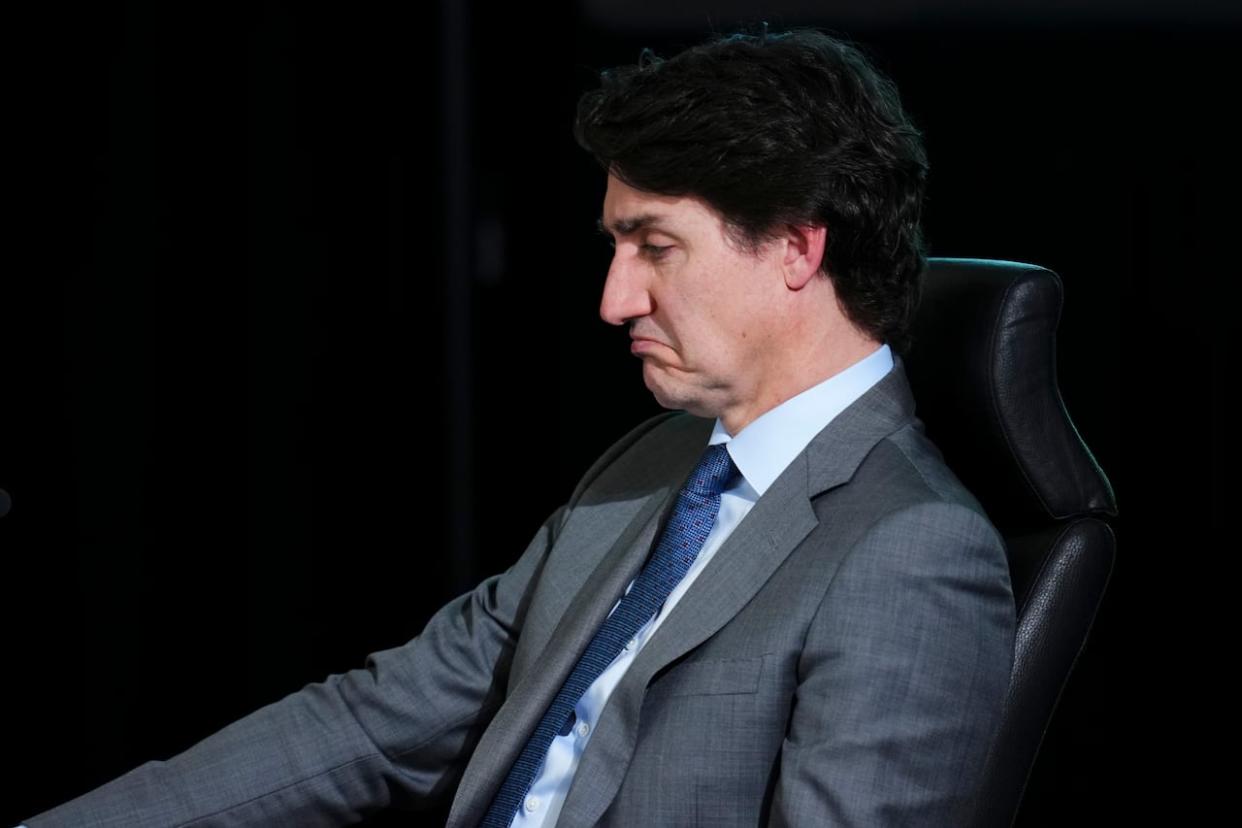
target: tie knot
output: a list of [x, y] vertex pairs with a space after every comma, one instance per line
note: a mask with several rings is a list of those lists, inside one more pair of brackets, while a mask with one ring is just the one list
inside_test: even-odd
[[717, 496], [723, 491], [734, 470], [733, 464], [725, 443], [718, 443], [707, 447], [687, 482], [686, 486], [697, 493], [706, 496]]

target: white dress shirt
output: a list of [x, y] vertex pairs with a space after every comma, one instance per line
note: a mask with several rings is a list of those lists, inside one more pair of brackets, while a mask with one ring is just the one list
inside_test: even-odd
[[722, 492], [719, 512], [712, 529], [694, 563], [660, 608], [589, 688], [575, 706], [568, 734], [555, 736], [529, 792], [511, 823], [511, 828], [554, 828], [578, 764], [607, 700], [639, 652], [729, 536], [772, 483], [826, 425], [890, 371], [893, 365], [890, 347], [886, 344], [843, 371], [769, 410], [731, 437], [717, 418], [709, 445], [727, 442], [729, 454], [740, 473], [733, 478], [733, 484]]

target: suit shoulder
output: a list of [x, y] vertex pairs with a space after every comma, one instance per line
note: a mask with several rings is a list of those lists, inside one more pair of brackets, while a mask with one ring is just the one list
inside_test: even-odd
[[830, 512], [853, 512], [853, 530], [848, 539], [849, 555], [855, 566], [908, 567], [911, 571], [930, 573], [943, 566], [972, 567], [976, 575], [1013, 600], [1009, 577], [1006, 542], [977, 499], [947, 465], [941, 452], [915, 422], [879, 440], [851, 480], [849, 501], [825, 507]]
[[918, 423], [911, 423], [879, 441], [861, 465], [854, 480], [863, 483], [863, 489], [883, 492], [886, 513], [921, 505], [939, 504], [943, 506], [955, 505], [969, 510], [990, 521], [983, 507], [947, 464], [940, 450], [924, 433]]
[[611, 480], [626, 480], [628, 485], [644, 485], [646, 477], [658, 467], [667, 468], [670, 463], [676, 465], [681, 455], [689, 454], [693, 458], [697, 458], [711, 433], [714, 421], [694, 416], [682, 411], [669, 411], [652, 416], [637, 425], [615, 442], [597, 458], [577, 484], [570, 502], [576, 502], [587, 489], [597, 487]]

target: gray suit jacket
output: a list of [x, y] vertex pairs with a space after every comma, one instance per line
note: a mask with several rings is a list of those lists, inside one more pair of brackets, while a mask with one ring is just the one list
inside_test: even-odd
[[[974, 497], [965, 490], [924, 435], [899, 357], [892, 371], [823, 429], [755, 504], [634, 661], [602, 712], [561, 812], [560, 826], [784, 825], [957, 826], [966, 821], [1009, 680], [1016, 620], [1003, 542]], [[682, 484], [705, 446], [714, 422], [675, 411], [650, 418], [615, 444], [587, 471], [567, 503], [548, 518], [514, 566], [441, 609], [418, 637], [403, 646], [369, 655], [365, 667], [313, 684], [234, 723], [168, 762], [150, 762], [78, 799], [29, 820], [29, 826], [343, 825], [391, 803], [423, 800], [456, 788], [449, 826], [476, 825], [533, 727], [601, 622], [642, 564]]]

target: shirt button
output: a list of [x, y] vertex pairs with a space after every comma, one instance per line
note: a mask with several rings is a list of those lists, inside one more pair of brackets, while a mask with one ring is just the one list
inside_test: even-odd
[[590, 727], [588, 723], [584, 721], [578, 723], [577, 728], [576, 726], [577, 734], [581, 737], [586, 737], [590, 731]]
[[531, 795], [527, 797], [524, 804], [525, 808], [528, 812], [534, 812], [540, 807], [541, 801], [539, 797]]

